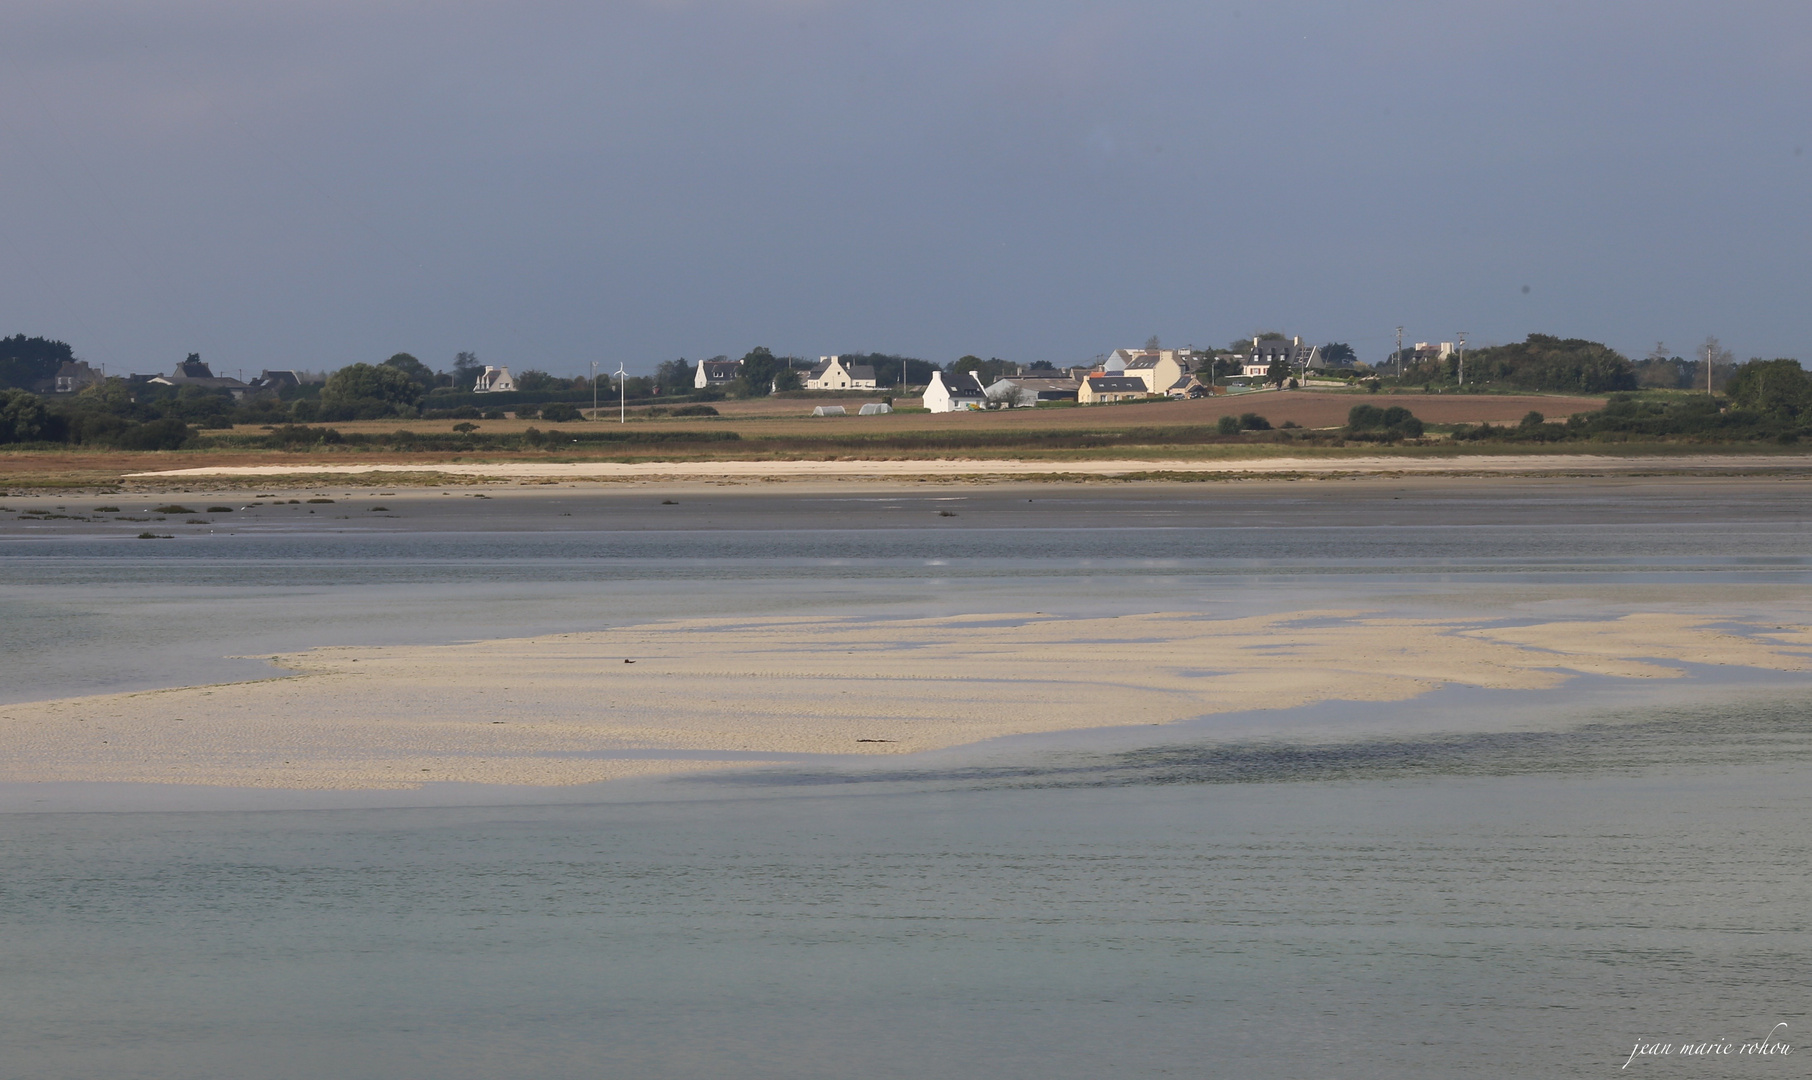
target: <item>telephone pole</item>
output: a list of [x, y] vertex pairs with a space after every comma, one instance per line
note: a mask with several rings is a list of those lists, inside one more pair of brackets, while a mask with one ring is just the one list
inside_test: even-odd
[[620, 389], [620, 424], [626, 424], [626, 372], [621, 361], [617, 375]]
[[1456, 334], [1458, 349], [1458, 384], [1461, 389], [1464, 385], [1464, 353], [1467, 335], [1465, 331], [1461, 331]]
[[1401, 325], [1396, 328], [1396, 346], [1394, 354], [1397, 364], [1399, 380], [1403, 375], [1402, 344], [1404, 328]]

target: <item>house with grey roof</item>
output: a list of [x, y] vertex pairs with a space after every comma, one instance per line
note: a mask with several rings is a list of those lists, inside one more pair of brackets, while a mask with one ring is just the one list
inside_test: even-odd
[[989, 401], [1011, 407], [1032, 407], [1043, 401], [1073, 401], [1077, 399], [1080, 381], [1073, 377], [1050, 377], [1006, 376], [988, 385], [984, 391]]
[[1246, 377], [1266, 378], [1273, 364], [1281, 362], [1293, 377], [1310, 370], [1319, 370], [1327, 366], [1321, 361], [1318, 347], [1304, 345], [1299, 335], [1292, 339], [1266, 339], [1254, 338], [1251, 350], [1233, 357], [1240, 374]]
[[805, 389], [812, 390], [876, 389], [877, 385], [875, 370], [872, 365], [846, 364], [840, 356], [821, 356], [804, 381]]
[[738, 379], [741, 375], [742, 360], [719, 359], [701, 361], [698, 365], [695, 374], [695, 389], [722, 388]]
[[987, 394], [972, 371], [952, 375], [941, 371], [933, 371], [923, 396], [924, 406], [932, 413], [979, 410], [988, 407]]
[[1152, 395], [1144, 380], [1134, 376], [1122, 375], [1092, 374], [1083, 380], [1078, 391], [1078, 402], [1084, 405], [1128, 400], [1143, 399]]

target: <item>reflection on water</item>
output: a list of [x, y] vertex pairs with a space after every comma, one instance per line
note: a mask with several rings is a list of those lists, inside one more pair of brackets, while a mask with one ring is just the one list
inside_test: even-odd
[[1416, 777], [1631, 772], [1686, 766], [1716, 768], [1761, 764], [1781, 768], [1802, 767], [1812, 758], [1812, 699], [1798, 698], [1703, 705], [1693, 709], [1656, 709], [1558, 730], [1461, 732], [1412, 737], [1365, 738], [1332, 742], [1237, 741], [1153, 746], [1111, 753], [1053, 753], [1014, 763], [931, 768], [769, 769], [707, 777], [702, 781], [728, 787], [907, 784], [943, 787], [1016, 788], [1190, 784], [1261, 784], [1330, 781], [1385, 781]]
[[[1347, 770], [1336, 783], [1170, 783], [1045, 789], [805, 793], [793, 798], [492, 809], [0, 816], [0, 1009], [8, 1018], [8, 1075], [39, 1077], [236, 1078], [795, 1078], [1398, 1077], [1609, 1075], [1637, 1037], [1759, 1034], [1775, 1022], [1807, 1023], [1803, 973], [1812, 953], [1806, 774], [1750, 766], [1617, 769], [1597, 773], [1417, 776], [1401, 760]], [[1693, 1076], [1755, 1076], [1750, 1062], [1700, 1065]]]

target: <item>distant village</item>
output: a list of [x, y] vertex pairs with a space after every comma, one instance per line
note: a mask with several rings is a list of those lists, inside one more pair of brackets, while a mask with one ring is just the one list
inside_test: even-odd
[[[967, 357], [946, 369], [896, 357], [897, 382], [882, 382], [873, 363], [839, 355], [821, 356], [815, 365], [801, 370], [798, 358], [773, 358], [782, 366], [768, 377], [768, 394], [789, 390], [865, 392], [899, 397], [922, 396], [924, 408], [937, 412], [1029, 407], [1053, 401], [1092, 405], [1151, 398], [1190, 398], [1307, 384], [1321, 377], [1344, 384], [1371, 369], [1352, 361], [1350, 349], [1331, 359], [1299, 337], [1254, 336], [1247, 348], [1209, 351], [1148, 347], [1114, 349], [1091, 364], [1058, 367], [1048, 362], [1018, 364]], [[263, 397], [289, 397], [327, 377], [290, 369], [264, 370], [249, 380], [217, 374], [194, 354], [167, 373], [126, 377], [126, 386], [214, 392], [241, 402]], [[718, 357], [687, 366], [694, 391], [701, 394], [749, 392], [749, 360]], [[106, 376], [83, 360], [63, 360], [53, 375], [26, 389], [48, 395], [70, 395], [102, 383]], [[455, 382], [444, 390], [485, 395], [548, 389], [544, 372], [534, 386], [522, 386], [507, 366], [484, 365], [465, 387]], [[1444, 359], [1454, 351], [1450, 342], [1436, 348], [1421, 342], [1413, 351]], [[653, 380], [647, 390], [654, 395], [681, 390], [670, 378]], [[906, 383], [911, 364], [921, 364], [929, 374], [922, 382]]]
[[[20, 335], [0, 340], [0, 443], [65, 443], [154, 450], [184, 447], [205, 432], [297, 426], [286, 438], [302, 438], [307, 425], [394, 419], [450, 420], [464, 436], [479, 430], [465, 421], [537, 420], [564, 424], [635, 406], [642, 418], [720, 416], [712, 401], [798, 398], [800, 409], [822, 417], [907, 410], [950, 413], [1185, 400], [1303, 389], [1438, 393], [1515, 392], [1606, 394], [1649, 392], [1640, 403], [1610, 399], [1602, 423], [1648, 435], [1716, 431], [1723, 437], [1798, 439], [1812, 416], [1812, 376], [1793, 358], [1739, 363], [1711, 337], [1688, 360], [1659, 343], [1649, 355], [1634, 361], [1600, 342], [1532, 333], [1523, 341], [1468, 349], [1464, 340], [1408, 344], [1369, 366], [1342, 342], [1315, 345], [1275, 332], [1251, 335], [1221, 349], [1163, 348], [1157, 340], [1100, 354], [1087, 364], [1019, 363], [970, 355], [943, 365], [884, 353], [823, 355], [811, 360], [755, 347], [739, 359], [663, 360], [651, 374], [600, 371], [572, 377], [485, 363], [469, 352], [457, 354], [450, 370], [437, 370], [407, 352], [322, 372], [283, 369], [222, 373], [192, 353], [166, 374], [112, 375], [82, 360], [63, 342]], [[1524, 438], [1586, 437], [1588, 426], [1557, 427], [1531, 421]]]

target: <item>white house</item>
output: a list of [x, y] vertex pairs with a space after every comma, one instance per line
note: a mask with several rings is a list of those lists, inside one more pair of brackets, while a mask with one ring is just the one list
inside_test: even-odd
[[946, 376], [942, 371], [933, 371], [923, 396], [924, 406], [931, 412], [936, 413], [983, 409], [987, 403], [987, 396], [982, 386], [972, 373]]
[[706, 360], [699, 363], [695, 375], [695, 388], [702, 389], [725, 386], [741, 376], [742, 360]]
[[804, 381], [805, 389], [813, 390], [875, 389], [877, 385], [875, 371], [871, 365], [845, 364], [840, 356], [821, 356], [817, 365], [813, 368]]
[[507, 367], [486, 366], [483, 371], [477, 378], [473, 389], [473, 393], [506, 392], [514, 392], [516, 387]]
[[1252, 352], [1235, 357], [1242, 376], [1262, 378], [1266, 377], [1272, 364], [1280, 361], [1293, 376], [1312, 368], [1317, 369], [1323, 367], [1317, 347], [1303, 345], [1300, 336], [1290, 340], [1253, 338]]

